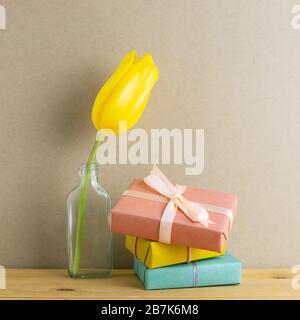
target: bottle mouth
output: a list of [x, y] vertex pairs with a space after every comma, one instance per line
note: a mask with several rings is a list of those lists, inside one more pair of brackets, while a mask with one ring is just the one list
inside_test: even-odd
[[86, 163], [82, 163], [80, 166], [80, 172], [85, 171], [88, 169], [91, 170], [98, 170], [100, 168], [99, 164], [95, 163], [93, 163], [89, 165]]

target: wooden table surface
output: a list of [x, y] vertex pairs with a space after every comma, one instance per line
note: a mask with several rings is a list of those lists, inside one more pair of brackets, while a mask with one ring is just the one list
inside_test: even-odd
[[243, 272], [242, 285], [214, 287], [191, 288], [185, 289], [159, 290], [154, 290], [150, 291], [144, 290], [142, 285], [132, 270], [115, 270], [111, 278], [101, 279], [70, 279], [67, 275], [65, 270], [33, 269], [7, 269], [7, 289], [0, 291], [0, 299], [149, 299], [260, 299], [300, 299], [300, 290], [293, 289], [291, 280], [294, 275], [288, 269], [245, 269]]

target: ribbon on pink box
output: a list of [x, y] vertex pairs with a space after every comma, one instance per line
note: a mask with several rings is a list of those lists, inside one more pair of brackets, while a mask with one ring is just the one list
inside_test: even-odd
[[123, 195], [135, 197], [143, 199], [167, 203], [160, 221], [159, 236], [159, 242], [171, 243], [172, 227], [178, 209], [189, 218], [193, 222], [201, 224], [204, 228], [208, 228], [210, 224], [214, 224], [214, 221], [210, 220], [208, 211], [213, 212], [227, 216], [229, 220], [229, 230], [231, 229], [233, 221], [233, 213], [230, 209], [205, 203], [200, 203], [187, 200], [182, 194], [183, 194], [187, 186], [179, 185], [173, 185], [170, 181], [159, 169], [155, 164], [150, 174], [143, 181], [151, 188], [159, 193], [161, 195], [151, 194], [135, 190], [128, 190], [123, 193]]

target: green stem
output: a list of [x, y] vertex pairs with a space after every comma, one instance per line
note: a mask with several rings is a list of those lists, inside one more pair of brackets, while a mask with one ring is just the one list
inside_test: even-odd
[[89, 156], [86, 166], [80, 193], [79, 202], [76, 237], [76, 243], [74, 259], [73, 270], [73, 275], [77, 275], [79, 273], [80, 269], [81, 250], [82, 246], [83, 235], [85, 215], [86, 201], [88, 186], [90, 178], [90, 166], [95, 162], [96, 152], [101, 142], [101, 141], [96, 140], [94, 144], [93, 148]]

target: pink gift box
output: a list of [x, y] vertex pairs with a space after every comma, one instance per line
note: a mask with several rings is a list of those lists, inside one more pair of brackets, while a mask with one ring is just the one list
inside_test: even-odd
[[[157, 241], [159, 240], [159, 234], [160, 220], [166, 206], [166, 203], [126, 195], [122, 195], [120, 199], [112, 210], [112, 228], [113, 232], [142, 238]], [[201, 224], [190, 220], [180, 209], [178, 209], [172, 226], [171, 243], [189, 247], [221, 252], [230, 230], [231, 223], [229, 217], [219, 213], [208, 211], [209, 215], [209, 219], [213, 221], [207, 228]], [[187, 199], [194, 202], [206, 204], [219, 207], [226, 208], [232, 211], [234, 217], [236, 213], [238, 200], [237, 195], [191, 187], [187, 187], [182, 195]], [[130, 190], [144, 192], [155, 195], [160, 194], [148, 186], [142, 179], [135, 179], [127, 189]]]

